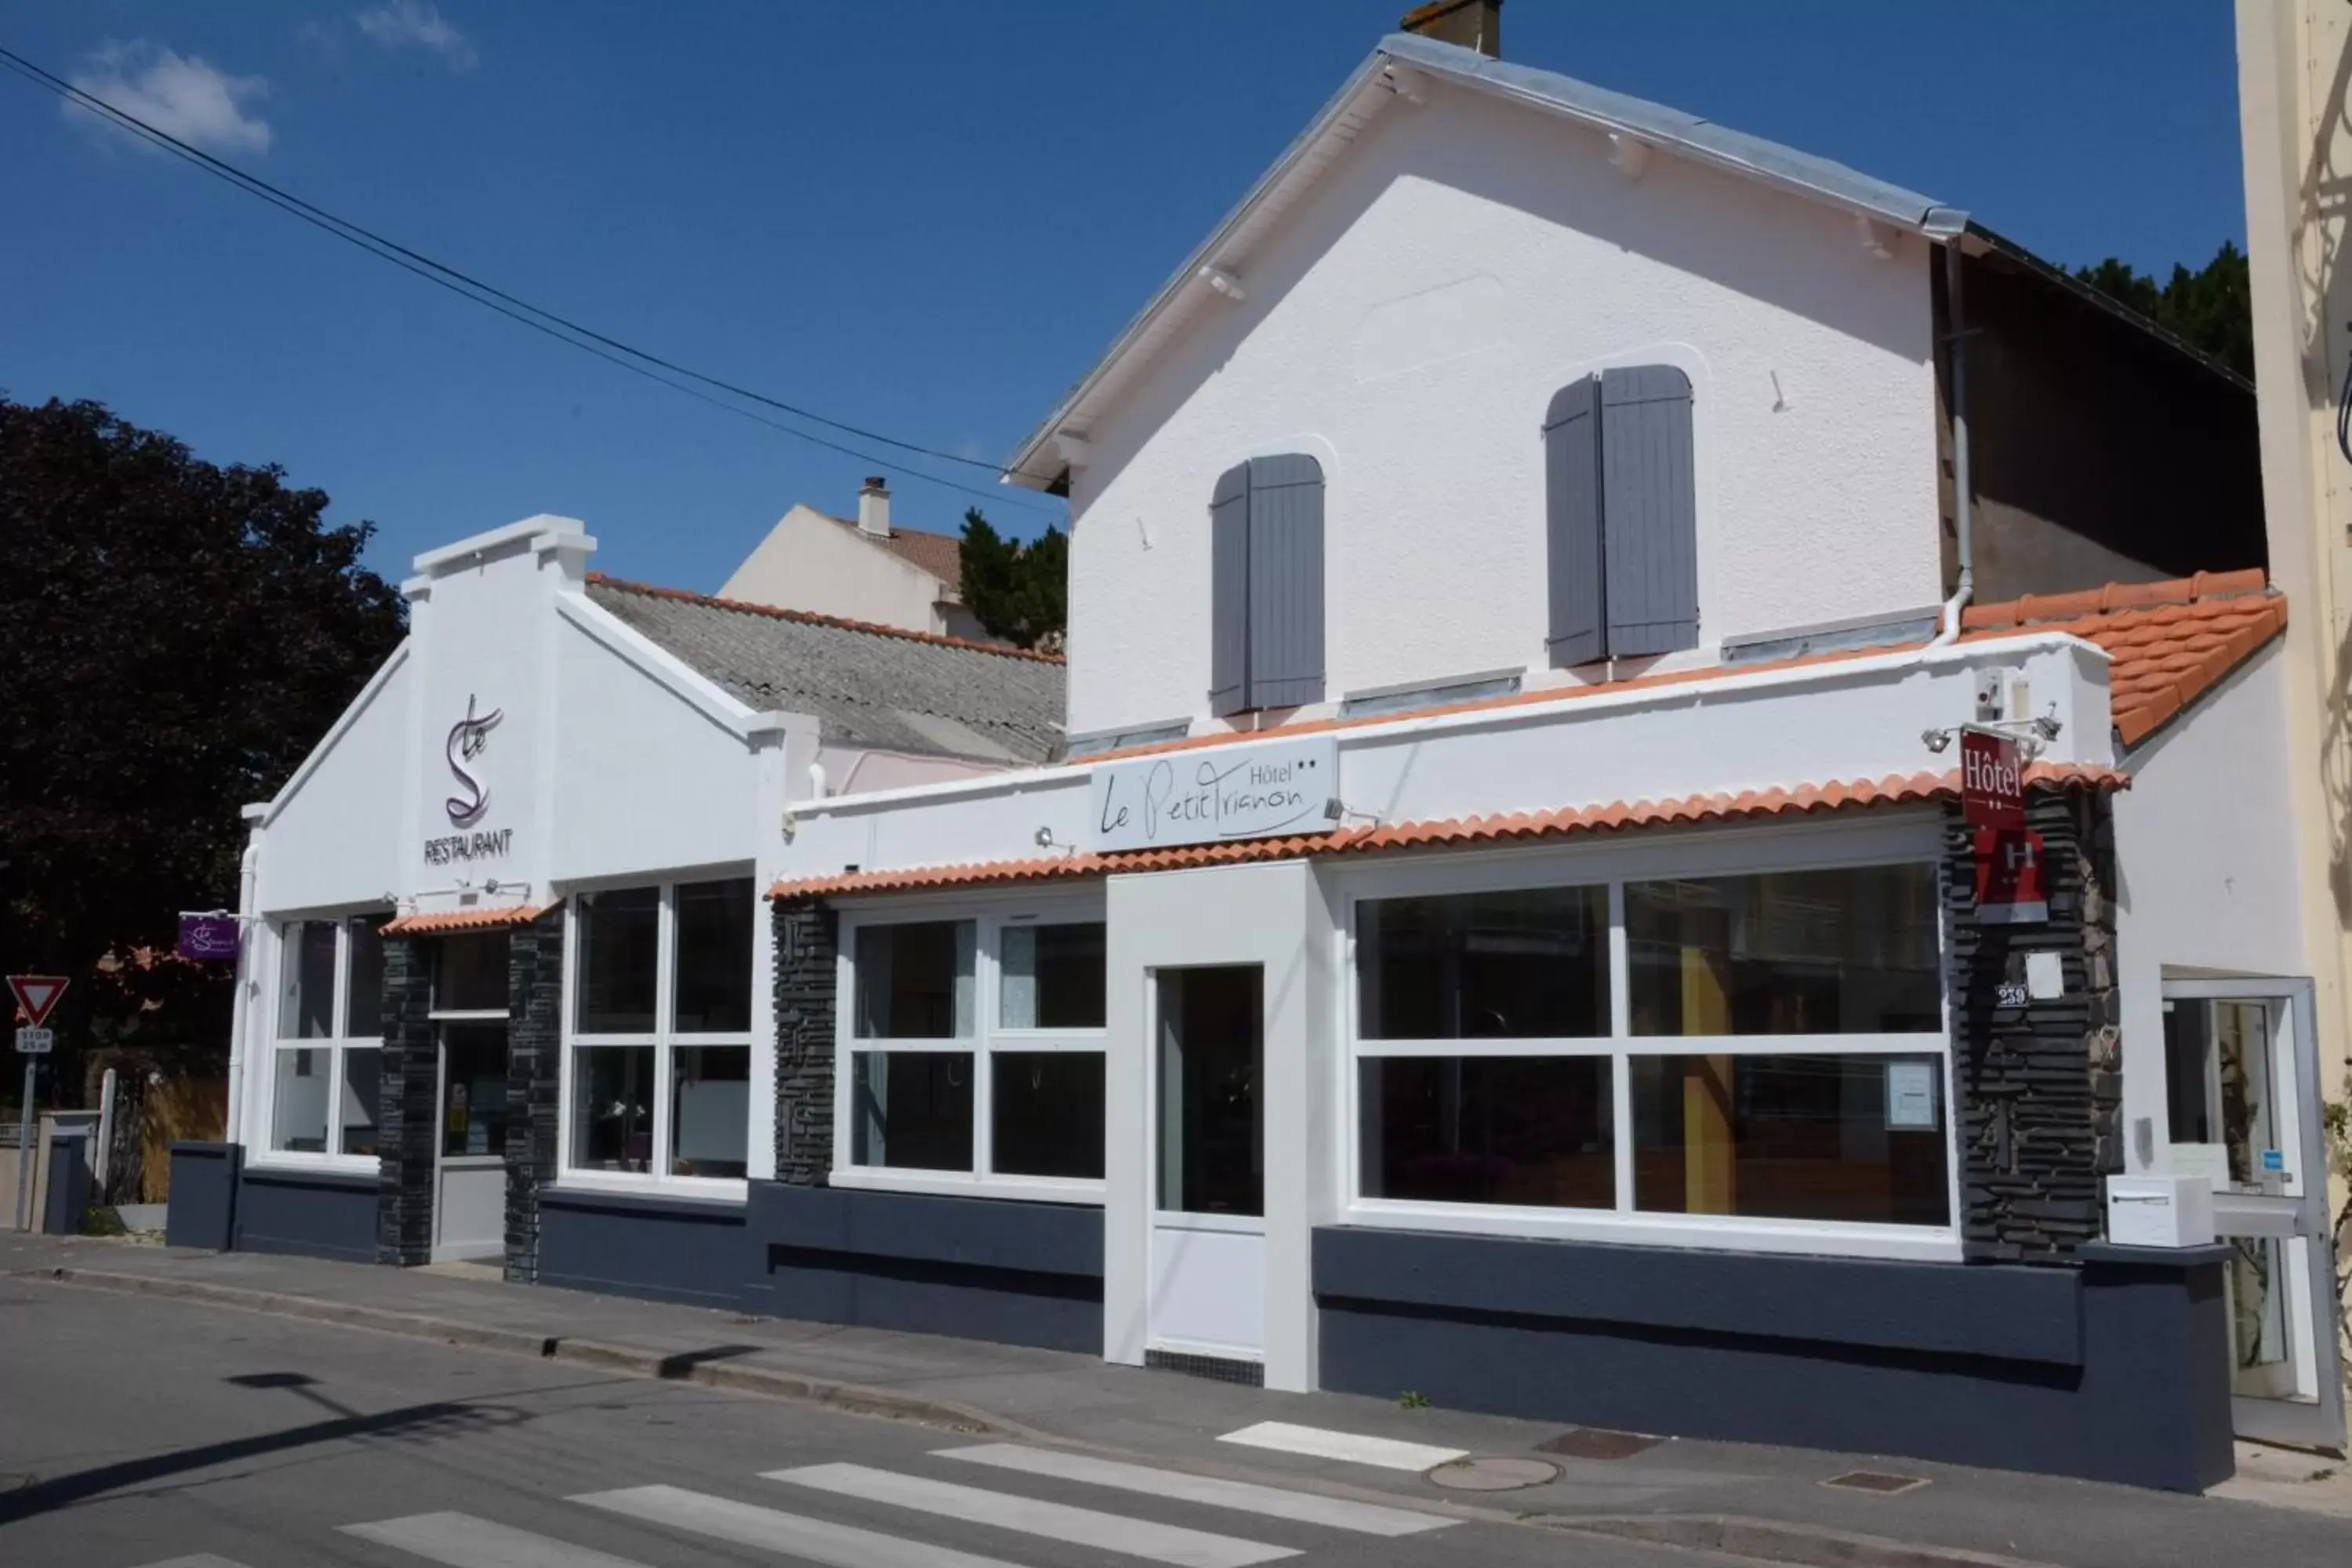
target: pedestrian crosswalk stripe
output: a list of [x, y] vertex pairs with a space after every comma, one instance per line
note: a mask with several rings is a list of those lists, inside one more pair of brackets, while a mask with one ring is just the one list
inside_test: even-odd
[[992, 1444], [940, 1450], [937, 1456], [1026, 1473], [1171, 1498], [1181, 1500], [1380, 1536], [1402, 1536], [1444, 1528], [1455, 1521], [1426, 1513], [1115, 1461], [1059, 1450]]
[[245, 1564], [211, 1553], [198, 1553], [143, 1565], [143, 1568], [246, 1568]]
[[439, 1512], [341, 1527], [342, 1532], [454, 1568], [645, 1568], [641, 1563], [457, 1512]]
[[849, 1464], [839, 1463], [767, 1472], [768, 1479], [829, 1492], [1145, 1558], [1182, 1568], [1242, 1568], [1298, 1554], [1296, 1550]]
[[573, 1497], [572, 1501], [623, 1516], [756, 1549], [780, 1552], [832, 1568], [1016, 1568], [1002, 1561], [664, 1485], [655, 1485]]
[[1465, 1457], [1466, 1451], [1278, 1422], [1266, 1422], [1221, 1436], [1219, 1441], [1418, 1473]]

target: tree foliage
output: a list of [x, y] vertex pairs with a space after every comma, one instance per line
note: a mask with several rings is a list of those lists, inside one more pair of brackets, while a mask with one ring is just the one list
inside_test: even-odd
[[2249, 378], [2254, 374], [2248, 258], [2227, 239], [2209, 264], [2195, 273], [2177, 262], [2168, 281], [2162, 284], [2114, 257], [2076, 271], [2077, 279], [2126, 305]]
[[1067, 537], [1050, 525], [1038, 539], [1025, 543], [1000, 535], [976, 507], [966, 511], [962, 531], [961, 594], [965, 606], [990, 634], [1025, 648], [1058, 651], [1066, 633]]
[[238, 808], [275, 793], [404, 634], [405, 605], [396, 590], [359, 563], [373, 524], [325, 525], [326, 493], [286, 486], [279, 467], [214, 466], [167, 436], [133, 426], [94, 402], [23, 405], [0, 397], [0, 967], [58, 973], [73, 980], [59, 1016], [61, 1053], [114, 1042], [225, 1053], [231, 984], [226, 967], [152, 961], [173, 949], [178, 910], [236, 906], [246, 829]]

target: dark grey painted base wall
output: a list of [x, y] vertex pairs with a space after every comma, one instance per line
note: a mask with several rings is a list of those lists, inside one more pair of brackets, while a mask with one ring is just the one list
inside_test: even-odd
[[236, 1247], [242, 1250], [317, 1257], [372, 1263], [378, 1254], [379, 1179], [373, 1174], [350, 1174], [247, 1168], [242, 1173], [236, 1215]]
[[1316, 1232], [1313, 1274], [1320, 1308], [1320, 1375], [1324, 1388], [1389, 1397], [1414, 1389], [1441, 1405], [1644, 1432], [1897, 1455], [2195, 1491], [2231, 1473], [2231, 1418], [2220, 1248], [2177, 1256], [2095, 1247], [2080, 1269], [1862, 1261], [1332, 1228]]
[[624, 1194], [591, 1194], [547, 1186], [536, 1194], [539, 1284], [715, 1307], [736, 1308], [753, 1268], [755, 1249], [747, 1239], [744, 1207], [741, 1204]]
[[750, 1193], [750, 1225], [761, 1249], [759, 1271], [742, 1298], [746, 1309], [773, 1316], [945, 1335], [1091, 1353], [1102, 1346], [1102, 1211], [1097, 1207], [878, 1193], [756, 1182]]
[[170, 1145], [165, 1240], [169, 1246], [215, 1250], [229, 1250], [235, 1243], [235, 1215], [243, 1150], [240, 1144], [177, 1140]]

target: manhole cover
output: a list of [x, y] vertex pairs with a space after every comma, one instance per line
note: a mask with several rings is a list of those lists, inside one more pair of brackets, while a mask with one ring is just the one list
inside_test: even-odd
[[1545, 1484], [1558, 1478], [1558, 1468], [1541, 1460], [1505, 1457], [1475, 1457], [1449, 1462], [1427, 1471], [1427, 1480], [1445, 1489], [1484, 1492], [1510, 1490]]
[[1537, 1451], [1585, 1459], [1612, 1460], [1626, 1458], [1659, 1445], [1661, 1438], [1625, 1432], [1595, 1428], [1578, 1428], [1537, 1445]]
[[1821, 1482], [1823, 1486], [1882, 1495], [1895, 1495], [1929, 1485], [1927, 1478], [1858, 1470], [1833, 1477]]

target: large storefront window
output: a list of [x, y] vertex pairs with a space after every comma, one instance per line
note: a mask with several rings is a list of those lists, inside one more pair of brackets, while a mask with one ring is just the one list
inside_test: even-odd
[[369, 1158], [379, 1152], [376, 1130], [382, 1037], [383, 948], [380, 929], [391, 913], [373, 912], [341, 918], [290, 921], [278, 929], [277, 1034], [272, 1069], [268, 1150], [277, 1155]]
[[905, 1185], [993, 1184], [1015, 1189], [1100, 1184], [1104, 1172], [1105, 926], [1102, 921], [1049, 910], [950, 919], [865, 917], [844, 929], [845, 994], [855, 999], [845, 1021], [839, 1077], [845, 1088], [839, 1163], [853, 1175]]
[[571, 900], [572, 964], [567, 1025], [565, 1169], [653, 1180], [741, 1179], [748, 1170], [753, 932], [760, 908], [751, 878], [581, 892]]
[[[1512, 872], [1454, 871], [1392, 877], [1438, 887], [1353, 900], [1355, 1199], [1367, 1218], [1442, 1206], [1531, 1228], [1725, 1224], [1949, 1228], [1950, 1143], [1937, 873], [1934, 861], [1772, 868], [1733, 875], [1627, 876], [1640, 859], [1627, 850], [1597, 863], [1594, 875], [1537, 887], [1459, 886]], [[1803, 848], [1738, 850], [1801, 860]]]

